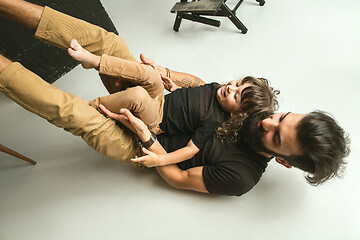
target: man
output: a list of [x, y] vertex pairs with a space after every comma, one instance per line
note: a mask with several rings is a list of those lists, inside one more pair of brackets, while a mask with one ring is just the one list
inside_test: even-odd
[[[231, 195], [240, 195], [250, 190], [259, 180], [271, 156], [276, 156], [276, 161], [288, 167], [295, 166], [309, 173], [307, 178], [310, 183], [315, 185], [323, 182], [332, 177], [337, 176], [344, 163], [343, 158], [348, 154], [347, 139], [344, 132], [329, 115], [321, 112], [315, 112], [307, 115], [290, 113], [273, 115], [269, 117], [249, 120], [241, 133], [242, 141], [238, 143], [221, 142], [214, 136], [194, 158], [176, 165], [171, 165], [157, 168], [160, 175], [171, 185], [178, 188], [208, 193]], [[28, 110], [46, 119], [53, 124], [81, 137], [94, 149], [110, 158], [121, 160], [126, 160], [140, 153], [137, 138], [115, 122], [105, 117], [94, 109], [85, 104], [83, 100], [71, 94], [66, 93], [44, 82], [37, 76], [20, 65], [0, 56], [0, 89], [10, 98]], [[21, 0], [0, 0], [0, 15], [7, 17], [35, 31], [35, 36], [60, 47], [67, 48], [72, 39], [77, 39], [84, 48], [98, 56], [104, 53], [135, 61], [124, 41], [117, 36], [107, 33], [103, 29], [59, 13], [48, 8], [43, 8]], [[123, 115], [115, 115], [102, 108], [109, 116], [119, 120], [132, 129], [147, 148], [142, 150], [149, 155], [165, 153], [158, 141], [151, 139], [150, 132], [139, 124], [133, 122], [140, 122], [126, 110], [122, 110]], [[158, 138], [168, 151], [172, 151], [189, 140], [188, 135], [174, 139], [168, 136], [162, 136]], [[111, 94], [124, 88], [105, 76], [101, 76], [104, 83]], [[176, 73], [181, 80], [189, 76], [193, 82], [201, 82], [195, 77], [161, 69], [176, 81]], [[111, 52], [115, 45], [123, 51]], [[183, 85], [178, 80], [177, 85]]]

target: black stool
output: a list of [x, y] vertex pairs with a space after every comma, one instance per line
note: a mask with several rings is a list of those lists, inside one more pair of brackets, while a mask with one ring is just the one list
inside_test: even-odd
[[[239, 0], [233, 10], [232, 10], [225, 4], [226, 0], [201, 0], [189, 2], [186, 0], [181, 0], [181, 2], [176, 3], [171, 10], [172, 13], [177, 13], [173, 29], [177, 32], [179, 29], [182, 19], [185, 19], [217, 27], [221, 25], [220, 21], [204, 17], [200, 15], [211, 16], [217, 16], [228, 17], [233, 23], [241, 32], [245, 34], [248, 30], [240, 20], [236, 17], [236, 11], [244, 0]], [[265, 0], [256, 0], [261, 7], [265, 4]]]

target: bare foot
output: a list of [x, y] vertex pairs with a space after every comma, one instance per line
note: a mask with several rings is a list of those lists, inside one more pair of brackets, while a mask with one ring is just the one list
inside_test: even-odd
[[73, 39], [70, 44], [70, 48], [68, 48], [68, 54], [74, 59], [80, 62], [85, 69], [89, 69], [93, 68], [98, 69], [100, 63], [101, 57], [93, 54], [88, 51], [81, 46], [76, 39]]

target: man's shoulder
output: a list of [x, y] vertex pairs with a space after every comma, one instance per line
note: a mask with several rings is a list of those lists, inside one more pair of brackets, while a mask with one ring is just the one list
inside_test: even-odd
[[222, 142], [214, 139], [212, 153], [210, 150], [208, 156], [210, 159], [204, 167], [203, 170], [203, 176], [204, 182], [209, 192], [217, 194], [231, 195], [235, 195], [239, 196], [247, 192], [257, 184], [261, 177], [267, 166], [268, 159], [261, 155], [255, 152], [243, 143]]
[[209, 153], [214, 152], [218, 153], [217, 155], [221, 161], [255, 161], [268, 162], [268, 159], [261, 155], [256, 152], [248, 146], [245, 144], [241, 142], [236, 142], [234, 143], [226, 140], [222, 141], [220, 140], [215, 136], [209, 141], [208, 150], [207, 150]]

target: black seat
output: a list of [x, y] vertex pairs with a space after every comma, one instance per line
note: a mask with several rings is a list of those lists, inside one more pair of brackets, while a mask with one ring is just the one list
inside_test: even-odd
[[[245, 34], [248, 30], [243, 24], [236, 16], [236, 11], [243, 1], [244, 0], [239, 0], [233, 10], [232, 10], [225, 4], [226, 0], [200, 0], [189, 2], [186, 0], [181, 0], [181, 2], [177, 2], [171, 10], [172, 13], [177, 13], [173, 29], [177, 32], [179, 29], [182, 19], [185, 19], [209, 25], [217, 27], [221, 25], [220, 21], [200, 16], [202, 15], [209, 16], [217, 16], [228, 17], [241, 32]], [[261, 7], [265, 4], [265, 0], [256, 0]]]

